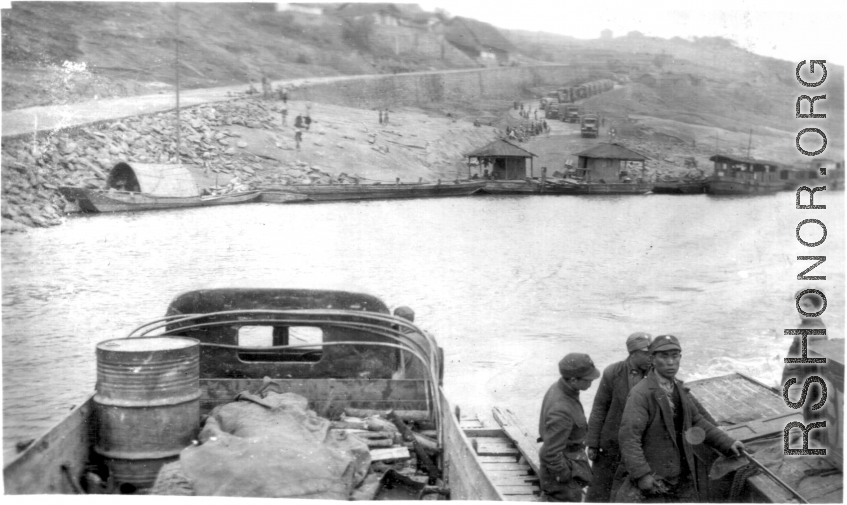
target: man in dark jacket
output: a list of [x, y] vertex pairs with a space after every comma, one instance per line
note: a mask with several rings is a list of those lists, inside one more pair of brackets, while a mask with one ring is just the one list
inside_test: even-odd
[[610, 365], [604, 371], [594, 401], [590, 416], [587, 439], [589, 459], [593, 461], [594, 481], [587, 494], [586, 502], [609, 502], [621, 483], [614, 479], [620, 460], [618, 436], [621, 420], [629, 391], [648, 374], [651, 364], [651, 356], [649, 352], [650, 334], [638, 332], [630, 335], [625, 342], [629, 355], [627, 359]]
[[583, 409], [579, 399], [579, 392], [587, 390], [593, 381], [601, 375], [588, 355], [579, 353], [572, 353], [565, 356], [559, 363], [560, 379], [549, 388], [542, 403], [539, 427], [540, 438], [543, 444], [539, 452], [541, 487], [548, 501], [577, 502], [582, 501], [582, 489], [592, 481], [591, 471], [585, 451], [585, 439], [587, 432], [587, 423]]
[[697, 483], [694, 477], [695, 463], [692, 444], [704, 441], [708, 445], [724, 452], [739, 455], [744, 446], [742, 442], [733, 439], [703, 417], [691, 400], [681, 381], [675, 379], [681, 359], [681, 347], [677, 338], [671, 335], [660, 335], [651, 342], [650, 349], [653, 360], [653, 371], [632, 389], [625, 407], [619, 433], [619, 440], [623, 463], [628, 473], [628, 481], [623, 484], [616, 497], [618, 501], [633, 501], [631, 493], [640, 492], [646, 502], [656, 503], [697, 501]]

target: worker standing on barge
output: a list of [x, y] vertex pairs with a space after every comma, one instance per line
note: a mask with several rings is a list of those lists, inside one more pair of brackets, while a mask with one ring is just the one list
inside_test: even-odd
[[586, 498], [587, 502], [609, 502], [621, 484], [620, 480], [616, 481], [615, 476], [621, 459], [618, 441], [618, 434], [624, 409], [629, 391], [646, 376], [650, 369], [652, 360], [649, 350], [651, 335], [641, 332], [630, 334], [625, 343], [629, 356], [624, 360], [608, 366], [603, 372], [589, 418], [587, 441], [589, 459], [593, 461], [594, 483], [589, 489]]
[[579, 392], [587, 390], [600, 375], [588, 354], [570, 353], [559, 362], [560, 379], [550, 387], [545, 396], [542, 405], [539, 426], [540, 441], [544, 442], [539, 452], [541, 487], [545, 494], [547, 501], [568, 502], [582, 502], [583, 488], [591, 484], [593, 476], [585, 450], [585, 440], [587, 433], [587, 421], [579, 397]]
[[643, 501], [649, 503], [698, 502], [693, 445], [704, 442], [709, 446], [737, 456], [744, 447], [743, 443], [732, 438], [702, 416], [680, 381], [675, 378], [681, 361], [681, 345], [674, 335], [661, 335], [654, 339], [649, 348], [653, 362], [653, 371], [631, 390], [623, 413], [619, 437], [622, 461], [628, 474], [616, 496], [618, 502]]

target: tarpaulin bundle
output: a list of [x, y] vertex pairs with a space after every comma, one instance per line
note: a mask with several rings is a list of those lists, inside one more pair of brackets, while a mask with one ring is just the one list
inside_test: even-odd
[[[208, 496], [279, 497], [349, 500], [354, 488], [362, 482], [368, 472], [371, 460], [367, 445], [359, 439], [337, 431], [330, 431], [330, 421], [318, 416], [308, 408], [308, 400], [298, 394], [269, 392], [262, 400], [266, 406], [250, 401], [239, 401], [219, 406], [212, 411], [199, 437], [200, 444], [184, 449], [180, 456], [180, 474], [189, 481], [195, 495]], [[162, 472], [151, 494], [169, 494], [166, 485], [174, 486], [175, 480]], [[186, 494], [183, 485], [179, 492], [173, 494]]]

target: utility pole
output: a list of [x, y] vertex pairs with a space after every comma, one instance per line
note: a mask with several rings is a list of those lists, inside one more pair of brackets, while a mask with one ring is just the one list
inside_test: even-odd
[[175, 48], [175, 62], [176, 84], [176, 130], [177, 148], [176, 150], [177, 164], [181, 166], [181, 137], [180, 132], [181, 128], [180, 119], [180, 86], [179, 55], [180, 33], [180, 21], [179, 17], [180, 11], [178, 0], [175, 4], [176, 33]]

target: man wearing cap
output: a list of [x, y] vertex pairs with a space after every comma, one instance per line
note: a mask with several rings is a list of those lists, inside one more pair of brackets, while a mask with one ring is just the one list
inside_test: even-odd
[[587, 440], [589, 459], [593, 461], [594, 481], [586, 496], [587, 502], [608, 502], [620, 485], [620, 480], [614, 480], [620, 460], [620, 453], [618, 441], [618, 433], [627, 397], [631, 389], [647, 375], [651, 366], [651, 356], [649, 352], [650, 334], [638, 332], [630, 335], [625, 342], [629, 356], [624, 360], [608, 366], [603, 372], [594, 401], [589, 420]]
[[544, 442], [539, 452], [541, 487], [548, 501], [577, 502], [582, 501], [582, 489], [590, 484], [593, 478], [585, 450], [585, 439], [587, 432], [587, 423], [583, 408], [579, 400], [579, 392], [587, 390], [591, 383], [601, 375], [587, 354], [572, 353], [565, 356], [559, 363], [560, 379], [550, 387], [545, 396], [542, 405], [539, 426], [540, 440]]
[[653, 361], [653, 370], [631, 390], [623, 414], [619, 435], [620, 450], [628, 477], [617, 494], [616, 501], [632, 501], [639, 498], [652, 503], [697, 501], [697, 484], [695, 475], [695, 463], [692, 445], [705, 441], [707, 445], [723, 452], [738, 455], [745, 445], [726, 434], [702, 416], [680, 381], [675, 378], [681, 359], [681, 347], [677, 337], [670, 335], [661, 335], [654, 339], [649, 348]]
[[[418, 359], [415, 355], [405, 351], [399, 351], [399, 358], [398, 369], [394, 374], [392, 378], [397, 379], [430, 379], [430, 375], [425, 364]], [[402, 327], [400, 331], [409, 337], [412, 341], [423, 349], [429, 351], [429, 345], [425, 337], [406, 327]], [[415, 313], [410, 307], [402, 306], [395, 309], [394, 315], [414, 323]]]

